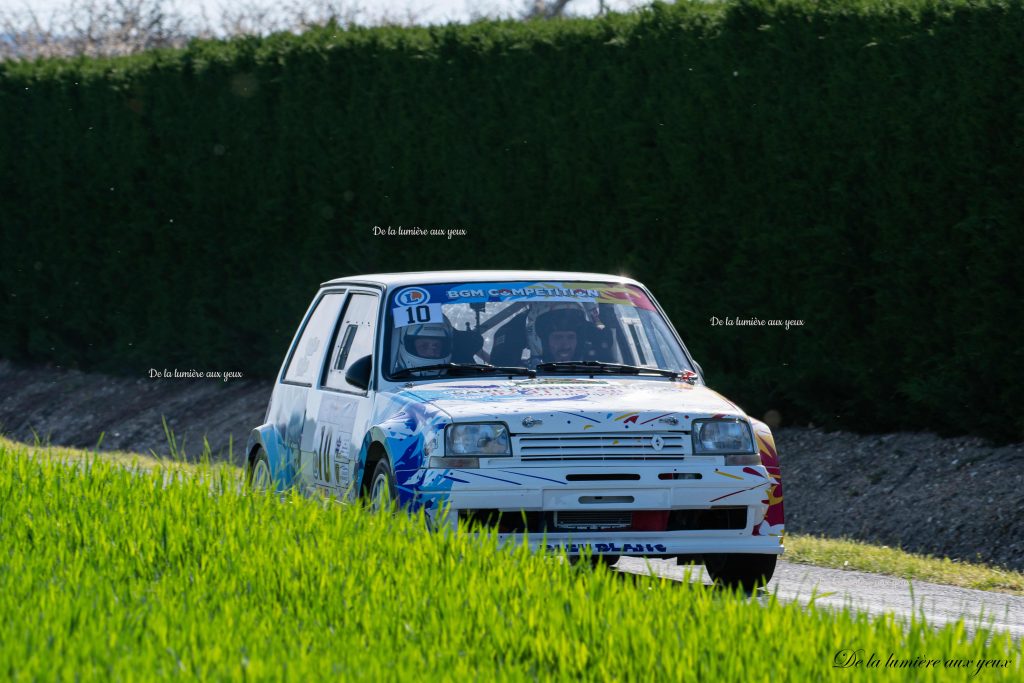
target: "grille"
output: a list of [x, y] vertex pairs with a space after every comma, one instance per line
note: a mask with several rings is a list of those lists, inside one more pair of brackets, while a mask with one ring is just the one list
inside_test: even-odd
[[[518, 451], [523, 461], [557, 460], [655, 460], [678, 459], [688, 454], [689, 434], [678, 433], [612, 434], [551, 435], [521, 436], [518, 440]], [[654, 449], [653, 437], [660, 437], [662, 444], [661, 451]]]
[[554, 516], [554, 526], [559, 529], [585, 530], [630, 528], [632, 524], [632, 513], [628, 511], [555, 511]]

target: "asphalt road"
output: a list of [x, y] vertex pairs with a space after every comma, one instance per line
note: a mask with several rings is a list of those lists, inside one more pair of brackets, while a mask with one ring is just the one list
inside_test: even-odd
[[[768, 593], [775, 592], [782, 602], [798, 601], [807, 605], [813, 597], [815, 605], [841, 609], [848, 607], [872, 614], [891, 613], [908, 620], [911, 614], [923, 614], [929, 624], [938, 627], [963, 618], [967, 630], [973, 632], [980, 626], [1009, 632], [1016, 638], [1024, 638], [1024, 598], [1001, 593], [954, 587], [904, 579], [864, 572], [817, 567], [780, 561], [767, 589]], [[680, 581], [684, 580], [685, 567], [678, 566], [671, 560], [650, 560], [650, 569], [655, 574]], [[648, 574], [646, 561], [640, 558], [623, 557], [615, 567], [620, 571], [637, 574]], [[692, 569], [691, 579], [711, 584], [703, 567], [698, 565]]]

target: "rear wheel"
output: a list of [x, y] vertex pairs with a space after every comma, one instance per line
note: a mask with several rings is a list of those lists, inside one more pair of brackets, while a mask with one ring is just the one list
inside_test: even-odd
[[765, 585], [772, 577], [776, 566], [777, 556], [773, 554], [709, 554], [704, 556], [704, 565], [709, 575], [716, 584], [732, 587], [738, 587], [749, 593], [759, 586]]

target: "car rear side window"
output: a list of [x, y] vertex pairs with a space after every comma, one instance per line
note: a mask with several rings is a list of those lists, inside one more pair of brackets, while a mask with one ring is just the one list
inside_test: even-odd
[[320, 369], [324, 351], [338, 316], [340, 307], [344, 294], [340, 292], [332, 292], [325, 295], [318, 301], [314, 310], [310, 316], [294, 349], [285, 372], [284, 382], [311, 386]]
[[374, 336], [378, 311], [378, 296], [367, 293], [352, 293], [335, 336], [324, 382], [325, 388], [362, 393], [366, 391], [348, 384], [345, 378], [346, 371], [356, 361], [373, 353]]

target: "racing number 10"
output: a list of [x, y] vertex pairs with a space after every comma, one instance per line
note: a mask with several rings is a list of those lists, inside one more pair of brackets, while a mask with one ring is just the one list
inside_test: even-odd
[[[406, 308], [408, 319], [408, 324], [421, 323], [429, 323], [431, 319], [431, 313], [429, 305], [420, 305], [413, 307], [411, 306]], [[415, 319], [414, 316], [414, 310], [415, 312]]]

